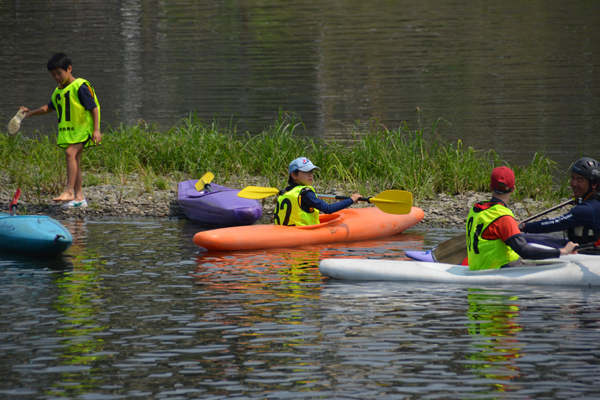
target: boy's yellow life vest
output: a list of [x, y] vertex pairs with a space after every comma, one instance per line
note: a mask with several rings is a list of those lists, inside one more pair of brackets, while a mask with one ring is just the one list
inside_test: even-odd
[[100, 121], [100, 107], [94, 90], [89, 83], [89, 82], [81, 78], [77, 78], [70, 84], [64, 88], [56, 88], [52, 96], [52, 102], [58, 114], [58, 134], [57, 145], [62, 148], [66, 148], [72, 144], [85, 142], [85, 147], [93, 146], [91, 139], [94, 129], [94, 125], [91, 111], [85, 109], [79, 100], [78, 93], [79, 88], [85, 84], [90, 88], [96, 105], [98, 110], [98, 117]]
[[299, 185], [289, 191], [278, 197], [276, 208], [274, 214], [275, 225], [300, 226], [306, 226], [319, 224], [319, 210], [316, 209], [312, 209], [305, 211], [306, 207], [301, 207], [301, 192], [305, 189], [315, 191], [312, 186], [303, 186]]
[[512, 211], [506, 207], [500, 204], [493, 204], [488, 208], [476, 212], [474, 206], [470, 211], [467, 220], [466, 233], [469, 269], [474, 270], [497, 269], [508, 263], [518, 260], [521, 257], [500, 239], [491, 240], [487, 240], [481, 237], [482, 232], [486, 230], [492, 222], [503, 216], [510, 216], [514, 218]]

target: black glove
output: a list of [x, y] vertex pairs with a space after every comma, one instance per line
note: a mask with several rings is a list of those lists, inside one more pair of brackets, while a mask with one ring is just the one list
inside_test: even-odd
[[524, 232], [525, 230], [525, 224], [522, 222], [518, 224], [518, 227], [521, 232]]

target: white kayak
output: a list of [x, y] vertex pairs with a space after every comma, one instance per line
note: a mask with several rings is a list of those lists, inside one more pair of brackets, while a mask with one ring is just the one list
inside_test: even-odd
[[468, 266], [438, 263], [398, 260], [348, 259], [338, 258], [321, 260], [319, 270], [323, 275], [333, 278], [345, 280], [368, 281], [389, 281], [422, 282], [461, 284], [511, 285], [515, 284], [538, 285], [600, 286], [600, 257], [596, 256], [574, 254], [557, 259], [543, 260], [537, 261], [535, 266], [476, 271], [471, 271]]

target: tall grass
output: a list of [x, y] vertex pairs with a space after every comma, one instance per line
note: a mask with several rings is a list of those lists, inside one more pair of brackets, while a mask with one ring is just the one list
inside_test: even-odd
[[[328, 142], [305, 135], [304, 124], [293, 114], [281, 111], [274, 125], [255, 135], [237, 132], [235, 125], [221, 126], [218, 120], [203, 122], [193, 113], [169, 130], [160, 132], [156, 126], [143, 123], [132, 126], [120, 126], [104, 131], [102, 145], [85, 151], [82, 161], [84, 184], [104, 181], [96, 176], [110, 174], [119, 179], [121, 184], [127, 185], [134, 174], [141, 182], [140, 191], [166, 187], [167, 178], [178, 179], [199, 177], [209, 170], [222, 180], [232, 177], [263, 177], [272, 187], [283, 187], [287, 179], [289, 162], [300, 156], [306, 156], [322, 169], [317, 175], [317, 187], [342, 184], [369, 195], [388, 189], [409, 190], [417, 199], [433, 197], [436, 193], [461, 194], [471, 191], [483, 192], [488, 190], [490, 172], [496, 166], [507, 165], [493, 150], [479, 151], [465, 145], [460, 140], [451, 143], [441, 140], [435, 131], [437, 123], [427, 131], [422, 128], [411, 130], [406, 123], [392, 130], [374, 122], [367, 132], [354, 131], [350, 143]], [[47, 135], [36, 140], [0, 135], [0, 168], [11, 178], [11, 183], [38, 197], [58, 193], [63, 189], [65, 178], [64, 154]], [[518, 189], [514, 196], [524, 198], [553, 200], [565, 197], [568, 193], [565, 175], [557, 169], [557, 164], [537, 153], [528, 166], [511, 166], [515, 170]]]

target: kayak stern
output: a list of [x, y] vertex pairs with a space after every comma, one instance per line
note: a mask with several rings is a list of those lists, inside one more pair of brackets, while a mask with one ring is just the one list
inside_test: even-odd
[[2, 214], [0, 221], [0, 250], [14, 252], [36, 255], [53, 254], [64, 252], [72, 245], [73, 238], [68, 229], [63, 226], [60, 222], [47, 216], [24, 215], [11, 216], [7, 214]]

